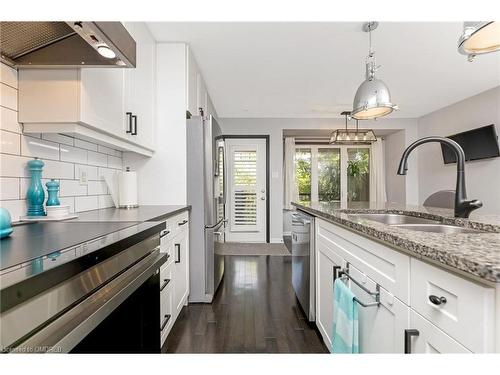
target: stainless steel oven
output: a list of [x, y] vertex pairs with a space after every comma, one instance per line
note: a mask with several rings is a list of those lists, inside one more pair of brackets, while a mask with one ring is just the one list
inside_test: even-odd
[[297, 211], [291, 215], [292, 217], [292, 282], [295, 293], [300, 304], [309, 321], [315, 321], [315, 266], [314, 243], [314, 218], [301, 211]]
[[[156, 234], [105, 259], [104, 252], [93, 251], [70, 262], [31, 278], [10, 285], [2, 284], [2, 308], [0, 319], [2, 325], [1, 340], [2, 351], [28, 353], [37, 352], [133, 353], [145, 352], [160, 352], [159, 301], [159, 268], [168, 258], [168, 254], [160, 252], [159, 235]], [[34, 293], [43, 284], [45, 289]]]

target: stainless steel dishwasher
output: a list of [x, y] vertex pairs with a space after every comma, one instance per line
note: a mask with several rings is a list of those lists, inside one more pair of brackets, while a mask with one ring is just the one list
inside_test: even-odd
[[307, 214], [301, 211], [298, 211], [292, 214], [292, 282], [295, 293], [300, 304], [309, 321], [315, 321], [315, 266], [314, 243], [314, 231], [315, 233], [314, 217]]

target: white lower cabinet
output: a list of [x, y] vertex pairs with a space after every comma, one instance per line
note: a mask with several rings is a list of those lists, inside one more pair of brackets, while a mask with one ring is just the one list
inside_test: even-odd
[[[405, 331], [409, 325], [410, 308], [383, 288], [380, 288], [380, 305], [364, 307], [358, 304], [359, 336], [359, 345], [360, 353], [396, 353], [400, 354], [404, 353], [404, 337]], [[359, 282], [370, 291], [376, 291], [376, 283], [351, 265], [348, 272], [353, 278]], [[374, 302], [374, 297], [365, 292], [353, 282], [350, 282], [350, 288], [357, 297], [364, 303], [370, 303]]]
[[[423, 262], [334, 224], [316, 219], [316, 324], [327, 347], [331, 350], [333, 330], [333, 315], [334, 307], [333, 288], [334, 278], [340, 268], [347, 269], [350, 276], [369, 291], [375, 292], [378, 284], [380, 292], [380, 306], [359, 306], [359, 343], [360, 353], [479, 353], [499, 351], [495, 346], [495, 315], [495, 308], [495, 289], [469, 280]], [[359, 300], [366, 304], [374, 302], [374, 298], [351, 280], [346, 282]]]
[[[189, 228], [188, 213], [184, 212], [166, 220], [167, 228], [160, 235], [160, 245], [161, 251], [166, 253], [170, 256], [167, 261], [160, 269], [160, 319], [159, 324], [161, 335], [161, 345], [163, 346], [183, 306], [186, 305], [189, 294]], [[179, 222], [185, 224], [178, 226]]]
[[173, 265], [174, 269], [173, 276], [173, 292], [174, 316], [177, 317], [185, 304], [187, 304], [187, 300], [189, 292], [189, 263], [188, 240], [187, 232], [183, 232], [173, 239], [174, 247], [174, 260]]
[[415, 311], [411, 310], [410, 315], [410, 324], [411, 330], [409, 337], [409, 344], [407, 348], [408, 352], [417, 354], [426, 353], [436, 354], [443, 353], [472, 353], [462, 345], [435, 326], [430, 322]]
[[333, 285], [334, 271], [339, 270], [341, 265], [336, 263], [324, 252], [318, 251], [316, 255], [316, 281], [317, 288], [316, 297], [316, 324], [328, 349], [331, 350], [332, 344], [333, 322]]

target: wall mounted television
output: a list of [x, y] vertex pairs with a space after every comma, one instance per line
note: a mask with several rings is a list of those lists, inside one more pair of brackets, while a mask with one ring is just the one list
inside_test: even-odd
[[[485, 159], [489, 158], [500, 157], [500, 149], [498, 141], [498, 138], [494, 124], [486, 126], [481, 127], [453, 135], [447, 137], [458, 143], [464, 150], [466, 161]], [[456, 157], [453, 150], [448, 146], [444, 144], [441, 144], [443, 159], [445, 164], [456, 163]]]

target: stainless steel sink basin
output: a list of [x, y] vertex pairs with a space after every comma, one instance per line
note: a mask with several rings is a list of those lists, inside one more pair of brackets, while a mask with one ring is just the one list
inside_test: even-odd
[[357, 214], [349, 214], [347, 215], [350, 220], [358, 221], [361, 220], [370, 220], [389, 225], [410, 224], [427, 224], [438, 223], [438, 221], [417, 217], [405, 215], [398, 214], [384, 213], [361, 213]]
[[426, 232], [438, 233], [447, 234], [473, 233], [486, 233], [479, 230], [451, 225], [441, 224], [400, 224], [398, 225], [393, 225], [394, 227], [398, 227], [410, 230]]

